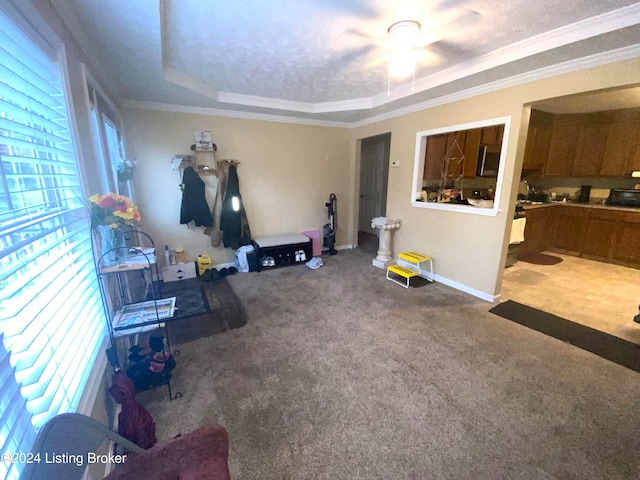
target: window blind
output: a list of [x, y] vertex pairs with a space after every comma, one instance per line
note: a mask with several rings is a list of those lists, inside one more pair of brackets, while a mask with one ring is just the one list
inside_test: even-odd
[[[0, 452], [28, 452], [40, 427], [55, 415], [76, 409], [105, 335], [105, 318], [94, 265], [91, 237], [67, 113], [67, 101], [59, 62], [33, 43], [0, 10], [0, 159], [2, 164], [0, 191]], [[0, 462], [0, 479], [18, 479], [22, 465]]]

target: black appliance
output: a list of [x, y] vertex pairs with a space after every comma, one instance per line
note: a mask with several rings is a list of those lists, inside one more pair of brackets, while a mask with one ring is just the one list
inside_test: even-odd
[[323, 226], [323, 248], [322, 253], [325, 254], [334, 255], [338, 253], [335, 247], [335, 239], [337, 227], [337, 199], [336, 195], [332, 193], [329, 197], [329, 202], [324, 203], [328, 210], [328, 215], [329, 223]]
[[610, 192], [607, 203], [610, 205], [624, 206], [631, 207], [640, 207], [640, 190], [630, 189], [611, 189]]
[[591, 186], [589, 185], [582, 185], [580, 191], [580, 195], [578, 201], [581, 203], [588, 203], [590, 199]]
[[479, 149], [476, 176], [481, 177], [497, 177], [500, 163], [501, 149], [501, 145], [481, 145]]

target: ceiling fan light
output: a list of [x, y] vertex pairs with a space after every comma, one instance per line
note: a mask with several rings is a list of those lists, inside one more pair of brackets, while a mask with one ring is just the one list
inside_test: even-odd
[[397, 78], [404, 78], [413, 74], [416, 66], [416, 56], [411, 50], [396, 52], [389, 65], [391, 75]]

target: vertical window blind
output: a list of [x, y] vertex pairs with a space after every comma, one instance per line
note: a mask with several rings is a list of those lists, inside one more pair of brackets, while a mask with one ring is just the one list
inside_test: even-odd
[[[94, 265], [90, 230], [68, 118], [63, 78], [58, 60], [34, 44], [0, 10], [0, 158], [2, 166], [0, 186], [0, 452], [28, 452], [40, 427], [53, 416], [76, 409], [105, 336], [105, 319]], [[22, 466], [0, 462], [0, 478], [10, 479], [18, 478]]]

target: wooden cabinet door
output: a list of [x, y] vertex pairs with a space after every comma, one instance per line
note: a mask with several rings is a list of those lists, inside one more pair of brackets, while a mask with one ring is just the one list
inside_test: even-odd
[[603, 161], [600, 173], [603, 176], [614, 176], [629, 175], [630, 172], [640, 170], [640, 108], [635, 108], [616, 111], [612, 115], [612, 121], [609, 126]]
[[547, 161], [548, 154], [551, 135], [551, 125], [538, 125], [529, 127], [523, 163], [523, 169], [543, 169]]
[[541, 252], [552, 246], [555, 227], [555, 216], [556, 206], [544, 207], [526, 210], [526, 224], [525, 228], [524, 241], [519, 249], [518, 258], [522, 258], [528, 254]]
[[640, 213], [625, 213], [621, 222], [619, 222], [616, 232], [616, 238], [612, 257], [616, 260], [637, 265], [640, 265]]
[[550, 140], [548, 158], [544, 170], [544, 174], [548, 176], [571, 176], [572, 172], [573, 162], [579, 131], [579, 126], [574, 123], [559, 123], [553, 125]]
[[571, 172], [572, 176], [584, 177], [587, 176], [596, 176], [600, 174], [602, 164], [607, 140], [607, 136], [609, 129], [609, 124], [601, 122], [591, 122], [580, 125]]
[[464, 147], [464, 152], [465, 158], [463, 172], [464, 178], [473, 178], [476, 176], [481, 134], [482, 129], [474, 129], [466, 131]]
[[424, 175], [424, 181], [431, 185], [438, 185], [440, 181], [444, 158], [447, 147], [447, 134], [442, 134], [438, 135], [429, 135], [427, 139], [425, 156]]
[[590, 218], [588, 222], [585, 239], [582, 252], [585, 256], [597, 257], [601, 259], [609, 259], [612, 255], [613, 243], [616, 227], [615, 221], [598, 218]]
[[557, 218], [557, 224], [554, 247], [563, 250], [573, 253], [581, 253], [588, 219], [588, 212], [586, 208], [576, 207], [562, 207], [561, 205]]

